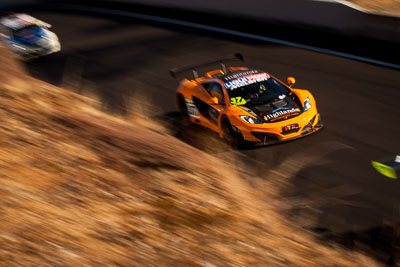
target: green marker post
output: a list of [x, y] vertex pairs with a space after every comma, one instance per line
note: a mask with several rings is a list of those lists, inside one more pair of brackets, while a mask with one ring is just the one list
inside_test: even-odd
[[394, 160], [391, 160], [383, 162], [383, 163], [375, 161], [371, 161], [372, 166], [380, 173], [383, 175], [392, 179], [398, 179], [400, 176], [400, 155], [396, 156]]

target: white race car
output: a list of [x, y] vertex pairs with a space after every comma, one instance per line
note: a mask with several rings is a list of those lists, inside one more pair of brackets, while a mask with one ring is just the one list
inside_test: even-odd
[[61, 46], [57, 35], [49, 30], [51, 25], [26, 14], [14, 14], [0, 19], [0, 38], [6, 45], [8, 47], [24, 59], [30, 59], [51, 54], [61, 50]]

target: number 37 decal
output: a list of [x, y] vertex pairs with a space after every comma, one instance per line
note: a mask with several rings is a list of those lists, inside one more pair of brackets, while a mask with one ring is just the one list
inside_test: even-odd
[[246, 100], [244, 98], [240, 97], [232, 97], [234, 98], [230, 98], [230, 103], [233, 105], [244, 105], [246, 104]]

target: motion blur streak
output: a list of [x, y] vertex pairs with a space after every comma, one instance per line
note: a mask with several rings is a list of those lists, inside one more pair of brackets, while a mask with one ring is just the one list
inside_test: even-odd
[[[122, 96], [143, 93], [150, 97], [152, 113], [146, 113], [147, 118], [157, 118], [167, 123], [167, 127], [180, 139], [217, 157], [225, 157], [230, 165], [230, 153], [239, 158], [234, 167], [242, 166], [239, 176], [249, 182], [261, 195], [272, 187], [262, 185], [263, 181], [268, 184], [272, 178], [279, 184], [283, 197], [293, 199], [291, 209], [285, 209], [291, 221], [303, 225], [310, 225], [311, 229], [324, 229], [324, 237], [327, 233], [337, 237], [356, 236], [370, 230], [381, 229], [382, 223], [399, 222], [393, 216], [399, 197], [400, 184], [393, 180], [387, 179], [372, 168], [370, 161], [398, 151], [400, 134], [398, 124], [400, 113], [398, 106], [400, 77], [396, 70], [334, 56], [268, 43], [241, 41], [223, 34], [208, 33], [199, 30], [200, 34], [191, 28], [177, 27], [160, 23], [150, 26], [146, 22], [119, 16], [81, 12], [52, 12], [35, 10], [31, 13], [52, 23], [65, 49], [59, 54], [38, 60], [28, 65], [29, 71], [35, 76], [54, 84], [74, 84], [75, 76], [81, 77], [79, 91], [84, 91], [88, 84], [93, 86], [95, 92], [104, 106], [129, 106], [121, 102]], [[292, 75], [297, 79], [296, 88], [309, 89], [315, 96], [326, 128], [317, 134], [277, 146], [234, 152], [216, 146], [211, 137], [199, 128], [179, 128], [175, 118], [174, 92], [179, 82], [169, 76], [168, 69], [235, 52], [243, 53], [246, 59], [243, 65], [259, 68], [275, 74], [281, 81]], [[294, 166], [301, 163], [302, 159], [313, 159], [284, 176], [282, 171], [289, 171], [291, 160]], [[76, 65], [83, 65], [85, 69], [67, 73]], [[259, 198], [267, 201], [269, 193]], [[271, 170], [278, 169], [275, 175], [269, 175]], [[313, 220], [314, 224], [305, 223], [305, 219]], [[389, 240], [397, 241], [393, 234]], [[122, 163], [121, 158], [113, 162]], [[167, 200], [164, 207], [169, 208]], [[343, 145], [353, 148], [348, 150]], [[205, 137], [198, 136], [203, 132]]]
[[131, 12], [121, 11], [95, 7], [87, 7], [75, 5], [58, 4], [54, 6], [56, 9], [67, 10], [74, 10], [87, 11], [102, 14], [108, 14], [129, 17], [144, 20], [164, 23], [188, 27], [216, 32], [244, 38], [284, 45], [307, 50], [315, 52], [327, 54], [369, 63], [392, 68], [400, 70], [400, 65], [368, 58], [340, 52], [328, 49], [319, 48], [298, 43], [281, 40], [243, 32], [212, 26], [195, 23], [156, 16], [142, 14]]
[[342, 248], [329, 248], [320, 244], [296, 226], [282, 218], [269, 203], [268, 199], [277, 197], [270, 186], [264, 191], [249, 186], [242, 171], [240, 175], [233, 161], [229, 164], [194, 148], [163, 132], [156, 133], [153, 126], [140, 124], [136, 119], [120, 118], [98, 111], [97, 102], [29, 77], [17, 62], [11, 60], [11, 52], [0, 46], [0, 137], [0, 244], [0, 265], [9, 267], [30, 266], [222, 266], [282, 266], [293, 265], [307, 267], [311, 264], [335, 266], [375, 266], [374, 261], [355, 252], [347, 252]]

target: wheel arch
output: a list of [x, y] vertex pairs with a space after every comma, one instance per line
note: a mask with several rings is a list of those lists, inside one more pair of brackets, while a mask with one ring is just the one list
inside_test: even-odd
[[182, 112], [186, 110], [186, 106], [185, 99], [182, 93], [178, 92], [177, 91], [175, 98], [176, 106], [179, 111]]
[[222, 114], [220, 117], [219, 124], [220, 129], [222, 130], [223, 123], [226, 121], [229, 123], [230, 123], [230, 121], [227, 115], [226, 114]]

